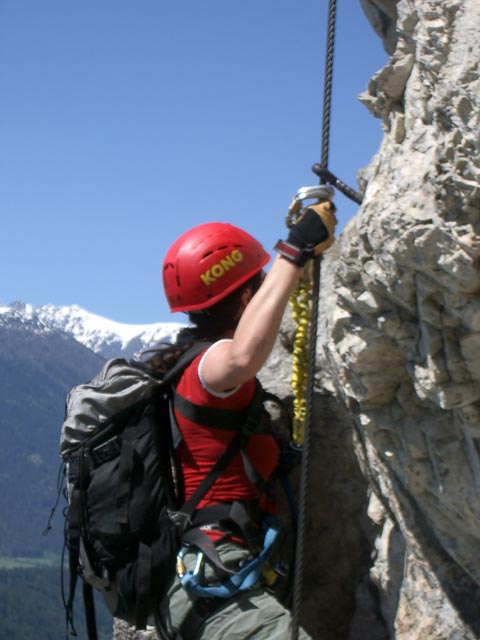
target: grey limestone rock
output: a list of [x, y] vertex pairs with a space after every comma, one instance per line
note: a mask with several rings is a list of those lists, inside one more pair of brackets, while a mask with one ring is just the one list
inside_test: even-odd
[[385, 136], [379, 150], [365, 174], [365, 197], [359, 212], [325, 260], [320, 334], [323, 374], [355, 419], [358, 456], [374, 491], [386, 506], [372, 577], [380, 594], [381, 608], [392, 638], [475, 638], [480, 632], [479, 598], [480, 564], [478, 558], [480, 507], [478, 492], [480, 482], [479, 433], [480, 401], [479, 348], [480, 231], [479, 150], [480, 98], [479, 59], [480, 4], [474, 0], [455, 2], [400, 0], [397, 4], [397, 40], [388, 64], [375, 75], [361, 99], [374, 115], [381, 118]]

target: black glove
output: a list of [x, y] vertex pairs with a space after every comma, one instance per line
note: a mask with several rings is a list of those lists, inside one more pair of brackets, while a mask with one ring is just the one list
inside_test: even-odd
[[279, 240], [275, 248], [282, 256], [300, 266], [304, 266], [309, 259], [327, 249], [334, 241], [334, 233], [337, 222], [335, 215], [336, 207], [328, 199], [318, 204], [308, 207], [291, 228], [286, 241]]

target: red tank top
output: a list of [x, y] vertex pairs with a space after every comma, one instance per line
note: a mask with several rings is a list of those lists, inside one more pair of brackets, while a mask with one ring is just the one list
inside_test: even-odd
[[[177, 452], [183, 477], [185, 490], [185, 499], [188, 499], [196, 488], [228, 446], [235, 434], [233, 430], [208, 427], [197, 424], [185, 418], [180, 413], [175, 412], [177, 423], [183, 438]], [[226, 398], [213, 395], [203, 386], [199, 376], [198, 369], [203, 353], [186, 368], [177, 385], [177, 392], [186, 399], [198, 405], [243, 411], [248, 406], [253, 397], [255, 383], [253, 379], [242, 385]], [[237, 453], [226, 469], [198, 505], [199, 507], [238, 500], [250, 501], [258, 497], [258, 488], [247, 478], [241, 454]], [[268, 482], [278, 462], [279, 450], [272, 434], [251, 435], [246, 453], [250, 462], [264, 481]], [[276, 509], [273, 505], [267, 505], [266, 496], [260, 496], [260, 507], [270, 512]]]

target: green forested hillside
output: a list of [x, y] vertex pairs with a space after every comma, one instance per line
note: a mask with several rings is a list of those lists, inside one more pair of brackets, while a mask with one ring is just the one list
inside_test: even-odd
[[[0, 569], [0, 639], [5, 640], [62, 640], [66, 637], [65, 630], [65, 616], [61, 593], [60, 568], [10, 569]], [[112, 618], [100, 599], [96, 606], [99, 640], [110, 640], [112, 636]], [[81, 597], [81, 588], [79, 588], [75, 610], [75, 627], [78, 634], [77, 640], [87, 640]]]
[[[0, 435], [2, 443], [0, 450], [0, 574], [0, 640], [61, 640], [65, 638], [65, 617], [60, 585], [60, 569], [52, 567], [19, 568], [14, 559], [20, 556], [26, 559], [41, 558], [47, 553], [60, 555], [63, 544], [63, 524], [61, 514], [65, 501], [61, 501], [49, 536], [42, 536], [50, 510], [55, 500], [59, 461], [59, 440], [66, 393], [73, 385], [91, 378], [102, 367], [103, 359], [81, 345], [67, 334], [46, 328], [42, 322], [13, 313], [0, 314]], [[82, 607], [77, 605], [76, 621], [79, 640], [86, 640]], [[111, 638], [111, 616], [102, 616], [103, 639]]]
[[104, 360], [62, 332], [45, 329], [38, 320], [21, 318], [15, 315], [1, 314], [0, 319], [0, 433], [2, 444], [0, 451], [0, 556], [18, 556], [41, 557], [45, 551], [60, 553], [63, 536], [63, 527], [60, 516], [56, 519], [53, 531], [46, 538], [41, 535], [56, 495], [57, 474], [59, 467], [59, 441], [66, 394], [73, 385], [91, 378], [101, 367]]

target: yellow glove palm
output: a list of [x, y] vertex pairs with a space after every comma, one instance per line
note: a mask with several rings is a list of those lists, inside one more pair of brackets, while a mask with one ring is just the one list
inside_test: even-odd
[[308, 209], [315, 211], [322, 221], [328, 231], [329, 237], [325, 240], [314, 246], [314, 251], [315, 255], [318, 255], [330, 247], [334, 243], [335, 239], [334, 235], [337, 223], [337, 219], [335, 215], [336, 209], [335, 205], [330, 200], [326, 200], [317, 204], [309, 206]]

